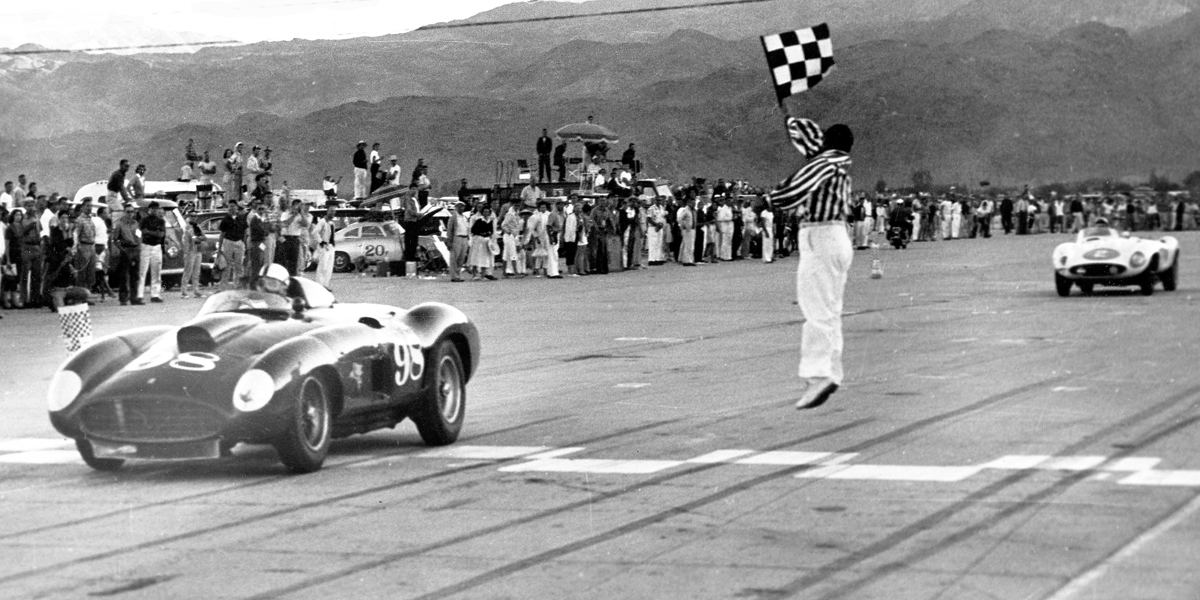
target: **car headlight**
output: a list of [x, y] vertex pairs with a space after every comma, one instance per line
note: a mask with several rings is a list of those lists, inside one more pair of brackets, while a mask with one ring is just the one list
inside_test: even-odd
[[1147, 261], [1146, 257], [1141, 251], [1136, 251], [1130, 258], [1130, 265], [1135, 268], [1139, 268], [1145, 265]]
[[59, 370], [51, 380], [48, 392], [48, 407], [51, 412], [56, 412], [65, 409], [77, 398], [82, 388], [82, 381], [79, 375], [73, 371], [67, 370]]
[[235, 387], [233, 395], [233, 403], [235, 408], [244, 412], [252, 412], [260, 409], [268, 404], [275, 392], [275, 381], [267, 372], [257, 369], [251, 369], [240, 377]]

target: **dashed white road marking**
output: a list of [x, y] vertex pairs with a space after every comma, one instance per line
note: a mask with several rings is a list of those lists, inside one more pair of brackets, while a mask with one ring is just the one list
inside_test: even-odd
[[696, 463], [707, 464], [727, 462], [739, 457], [754, 453], [754, 450], [718, 450], [684, 461], [690, 463]]
[[684, 461], [651, 460], [629, 459], [625, 460], [613, 459], [562, 459], [552, 458], [535, 460], [520, 464], [503, 467], [498, 470], [506, 472], [525, 472], [529, 471], [548, 472], [605, 473], [617, 474], [650, 474], [681, 465]]
[[502, 460], [526, 456], [554, 449], [543, 446], [530, 447], [526, 446], [479, 446], [465, 445], [440, 448], [424, 452], [418, 455], [419, 457], [432, 458], [474, 459], [483, 460]]
[[17, 464], [84, 464], [78, 452], [74, 450], [34, 450], [23, 452], [0, 454], [0, 463]]
[[686, 340], [679, 338], [662, 338], [640, 337], [618, 337], [613, 341], [633, 341], [650, 342], [673, 343], [678, 343]]
[[57, 449], [74, 448], [74, 444], [73, 440], [63, 438], [59, 439], [45, 438], [16, 438], [18, 439], [0, 440], [0, 452], [22, 452], [38, 450], [50, 450]]
[[649, 383], [622, 383], [617, 385], [613, 387], [620, 388], [629, 388], [633, 389], [645, 387], [652, 385]]
[[1085, 387], [1056, 386], [1050, 390], [1053, 392], [1069, 392], [1084, 391], [1088, 389]]
[[796, 474], [797, 478], [897, 481], [932, 482], [955, 482], [964, 480], [980, 472], [983, 467], [977, 466], [920, 466], [898, 465], [865, 465], [838, 465], [825, 467]]
[[[1162, 459], [1155, 457], [1122, 457], [1114, 459], [1099, 455], [1067, 456], [1037, 455], [1008, 455], [981, 464], [958, 465], [906, 465], [848, 464], [858, 454], [817, 451], [760, 451], [748, 449], [720, 449], [684, 460], [585, 458], [575, 459], [562, 457], [587, 450], [579, 447], [461, 445], [434, 449], [411, 455], [389, 455], [352, 464], [356, 467], [374, 467], [414, 458], [490, 461], [521, 460], [499, 468], [504, 472], [539, 472], [630, 474], [649, 474], [688, 464], [724, 464], [750, 466], [812, 466], [794, 476], [803, 479], [860, 480], [928, 482], [960, 482], [986, 470], [1095, 471], [1089, 482], [1114, 481], [1120, 485], [1174, 487], [1200, 487], [1200, 470], [1156, 470]], [[82, 461], [71, 440], [47, 438], [0, 439], [0, 464], [63, 465], [81, 465]], [[329, 463], [338, 464], [334, 456]]]

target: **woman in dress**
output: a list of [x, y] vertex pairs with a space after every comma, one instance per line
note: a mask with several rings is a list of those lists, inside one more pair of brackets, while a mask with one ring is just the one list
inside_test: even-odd
[[494, 262], [494, 256], [492, 248], [493, 239], [495, 232], [495, 220], [492, 215], [490, 207], [485, 204], [481, 208], [479, 217], [473, 221], [470, 230], [471, 235], [468, 256], [468, 265], [472, 273], [477, 276], [481, 275], [488, 280], [495, 280], [496, 278], [491, 272]]

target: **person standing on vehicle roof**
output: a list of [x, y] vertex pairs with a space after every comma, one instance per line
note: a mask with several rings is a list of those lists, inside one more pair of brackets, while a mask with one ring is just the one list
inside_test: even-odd
[[[119, 161], [119, 167], [110, 176], [107, 186], [107, 202], [111, 211], [115, 214], [121, 211], [124, 203], [131, 199], [127, 189], [125, 177], [129, 167], [129, 162], [126, 158]], [[48, 227], [44, 228], [48, 231]]]
[[243, 142], [236, 143], [232, 153], [226, 160], [230, 176], [229, 188], [227, 191], [227, 198], [231, 201], [236, 202], [240, 202], [242, 198], [243, 179], [244, 175], [245, 156], [243, 153]]
[[393, 154], [389, 158], [390, 166], [388, 170], [388, 184], [392, 186], [402, 186], [402, 170], [398, 163], [398, 156]]
[[543, 183], [551, 180], [551, 153], [553, 149], [553, 142], [548, 135], [547, 129], [543, 128], [541, 136], [536, 140], [536, 151], [538, 159], [538, 182]]
[[369, 157], [369, 167], [370, 181], [369, 192], [372, 193], [377, 189], [383, 185], [386, 180], [385, 175], [380, 173], [382, 169], [382, 160], [380, 152], [380, 142], [375, 142], [372, 147]]
[[361, 200], [367, 197], [370, 179], [369, 166], [365, 140], [360, 140], [356, 146], [356, 150], [353, 154], [352, 159], [354, 178], [354, 200]]
[[567, 147], [566, 141], [561, 141], [554, 149], [553, 163], [558, 172], [558, 182], [561, 183], [565, 181], [565, 176], [566, 162], [565, 154]]

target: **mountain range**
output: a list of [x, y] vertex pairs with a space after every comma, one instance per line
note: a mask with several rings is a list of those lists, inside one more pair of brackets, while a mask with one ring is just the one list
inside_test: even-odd
[[[649, 0], [596, 0], [584, 3], [526, 2], [507, 5], [447, 26], [380, 38], [277, 42], [205, 49], [194, 54], [25, 54], [0, 56], [0, 173], [29, 172], [46, 189], [69, 189], [107, 176], [121, 156], [148, 165], [152, 179], [176, 177], [188, 137], [217, 155], [238, 140], [272, 146], [278, 177], [296, 188], [314, 188], [323, 174], [347, 175], [355, 140], [380, 140], [385, 154], [398, 154], [407, 171], [419, 156], [432, 164], [431, 176], [447, 185], [462, 177], [491, 184], [499, 162], [532, 157], [537, 133], [594, 115], [637, 146], [651, 174], [678, 180], [694, 176], [748, 179], [764, 185], [783, 177], [800, 163], [784, 136], [757, 36], [826, 20], [832, 26], [838, 67], [820, 86], [789, 101], [794, 111], [824, 123], [846, 122], [856, 130], [855, 175], [858, 188], [872, 188], [878, 179], [895, 186], [907, 185], [914, 170], [929, 170], [936, 181], [969, 184], [983, 179], [1008, 184], [1146, 177], [1153, 171], [1178, 179], [1200, 167], [1200, 82], [1193, 76], [1200, 61], [1200, 0], [960, 0], [890, 3], [865, 0], [774, 1], [736, 6], [545, 21], [538, 18], [662, 6]], [[517, 24], [460, 27], [456, 24], [519, 19]]]

